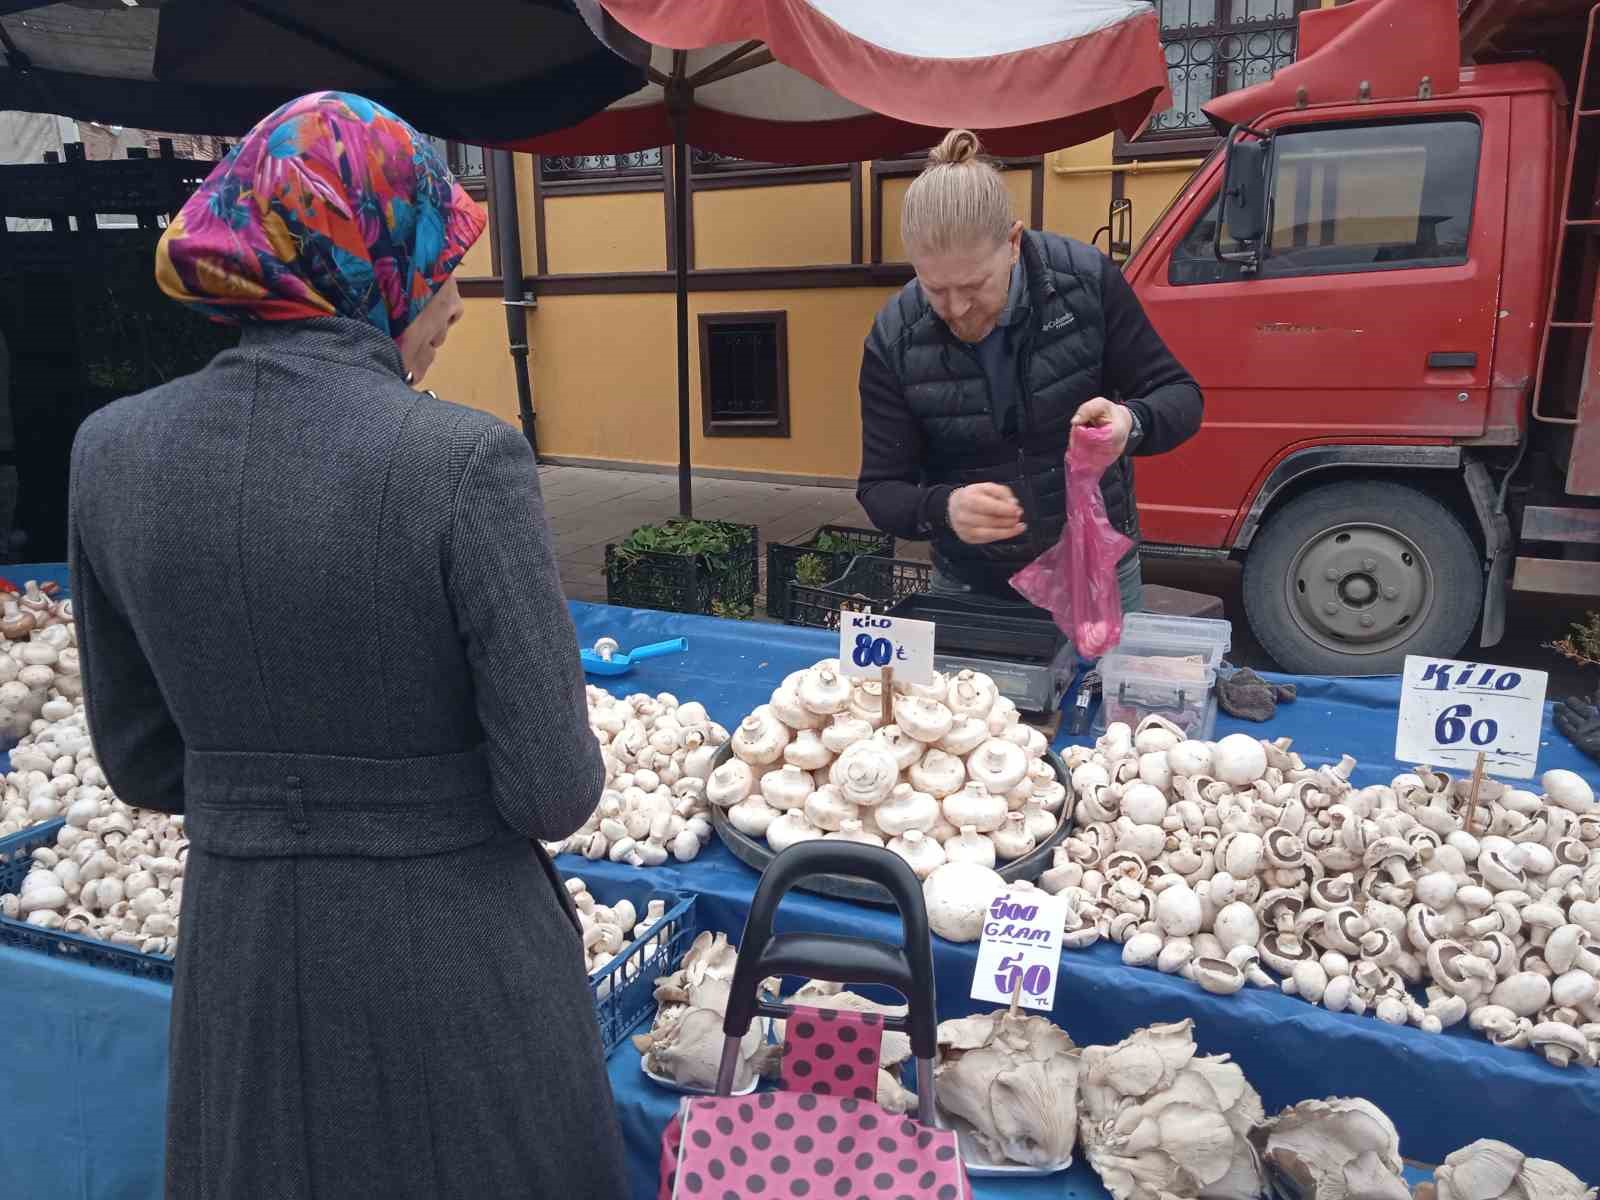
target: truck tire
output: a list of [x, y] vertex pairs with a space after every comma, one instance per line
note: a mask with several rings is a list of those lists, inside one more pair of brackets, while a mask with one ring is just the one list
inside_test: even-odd
[[1284, 671], [1309, 674], [1360, 675], [1399, 673], [1407, 655], [1452, 657], [1465, 645], [1479, 616], [1485, 584], [1480, 553], [1462, 523], [1444, 505], [1418, 490], [1390, 482], [1346, 481], [1314, 488], [1270, 515], [1248, 550], [1243, 575], [1243, 595], [1248, 621], [1259, 642]]

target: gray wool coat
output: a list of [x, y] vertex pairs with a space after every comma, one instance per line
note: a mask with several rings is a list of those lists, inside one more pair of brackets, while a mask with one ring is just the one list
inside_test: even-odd
[[107, 781], [128, 804], [184, 814], [190, 840], [172, 1016], [166, 1196], [180, 1200], [616, 1199], [626, 1194], [621, 1148], [574, 917], [553, 866], [533, 841], [571, 834], [598, 802], [604, 771], [588, 724], [575, 636], [560, 590], [531, 451], [517, 431], [491, 416], [411, 390], [393, 341], [360, 322], [329, 319], [254, 327], [202, 371], [100, 410], [83, 425], [72, 450], [70, 559], [90, 729]]

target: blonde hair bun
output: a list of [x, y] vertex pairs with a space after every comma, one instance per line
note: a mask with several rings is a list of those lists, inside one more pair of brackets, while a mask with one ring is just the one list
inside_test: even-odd
[[961, 165], [980, 158], [984, 150], [977, 136], [969, 130], [957, 129], [949, 131], [929, 156], [929, 162], [938, 164]]
[[908, 189], [901, 208], [902, 241], [909, 251], [939, 252], [998, 246], [1010, 236], [1014, 223], [1011, 196], [999, 171], [984, 157], [978, 137], [967, 129], [950, 130], [928, 157], [927, 165]]

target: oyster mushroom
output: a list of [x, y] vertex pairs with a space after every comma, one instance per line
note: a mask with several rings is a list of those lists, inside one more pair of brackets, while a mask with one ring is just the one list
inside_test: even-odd
[[939, 1061], [934, 1073], [937, 1105], [957, 1131], [969, 1156], [997, 1165], [1010, 1163], [1055, 1169], [1069, 1162], [1077, 1139], [1078, 1119], [1076, 1096], [1079, 1072], [1079, 1056], [1069, 1036], [1046, 1018], [999, 1011], [939, 1025]]
[[1402, 1175], [1398, 1135], [1385, 1113], [1367, 1101], [1355, 1098], [1305, 1101], [1260, 1124], [1250, 1134], [1272, 1192], [1280, 1200], [1410, 1200]]
[[1595, 1200], [1596, 1190], [1585, 1186], [1574, 1174], [1552, 1161], [1528, 1157], [1503, 1142], [1482, 1138], [1448, 1155], [1436, 1170], [1431, 1184], [1418, 1185], [1416, 1200]]
[[1198, 1057], [1192, 1038], [1192, 1021], [1141, 1029], [1117, 1045], [1089, 1047], [1081, 1052], [1079, 1081], [1080, 1137], [1086, 1156], [1115, 1200], [1150, 1200], [1179, 1195], [1215, 1197], [1219, 1200], [1250, 1200], [1261, 1192], [1261, 1179], [1247, 1133], [1263, 1116], [1260, 1100], [1237, 1067], [1224, 1057]]

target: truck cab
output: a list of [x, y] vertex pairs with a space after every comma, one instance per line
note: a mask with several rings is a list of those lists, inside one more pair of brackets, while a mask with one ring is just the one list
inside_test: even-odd
[[[1492, 646], [1503, 633], [1506, 588], [1600, 591], [1600, 566], [1589, 552], [1600, 536], [1595, 496], [1570, 489], [1594, 315], [1596, 229], [1572, 224], [1575, 173], [1584, 218], [1600, 217], [1594, 205], [1598, 156], [1569, 169], [1568, 85], [1552, 63], [1531, 60], [1464, 67], [1454, 0], [1360, 0], [1303, 15], [1299, 60], [1265, 84], [1217, 98], [1207, 110], [1228, 136], [1148, 233], [1125, 270], [1151, 319], [1204, 388], [1207, 413], [1200, 433], [1174, 453], [1138, 463], [1141, 517], [1149, 550], [1242, 557], [1246, 613], [1260, 642], [1286, 670], [1345, 675], [1399, 671], [1406, 654], [1452, 655], [1473, 640]], [[1557, 530], [1555, 549], [1539, 555], [1528, 548]]]

